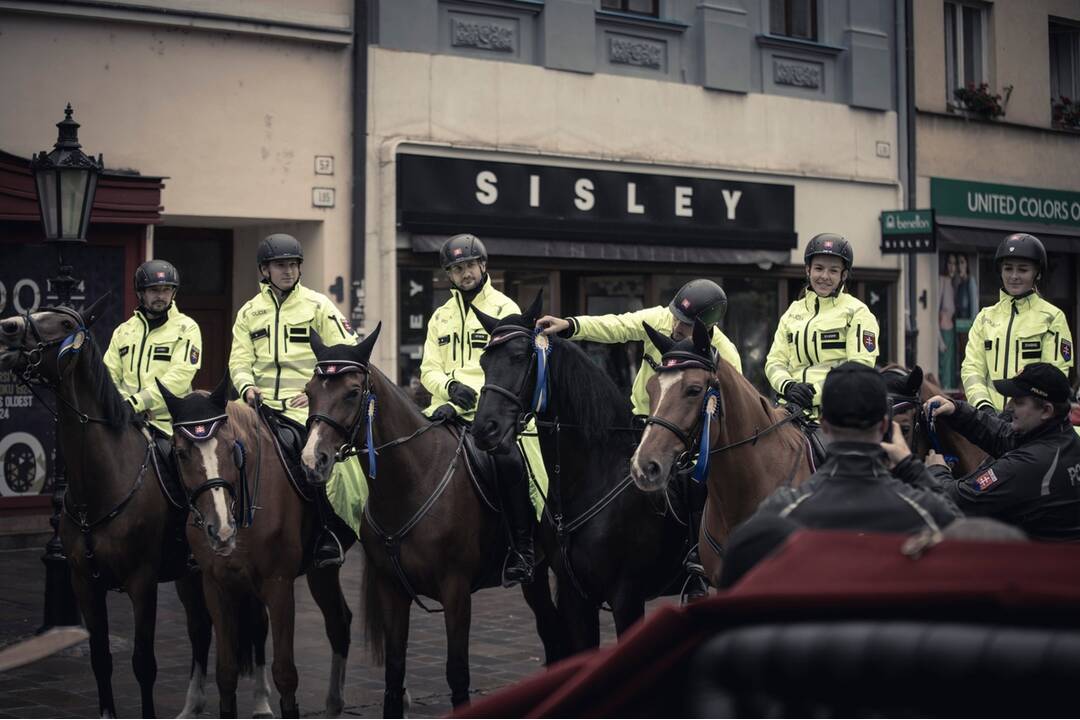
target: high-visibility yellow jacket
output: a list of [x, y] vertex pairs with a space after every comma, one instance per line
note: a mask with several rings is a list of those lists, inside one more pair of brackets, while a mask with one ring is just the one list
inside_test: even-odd
[[1014, 298], [1001, 290], [998, 302], [979, 311], [969, 331], [964, 360], [961, 367], [961, 379], [968, 402], [976, 406], [989, 401], [999, 413], [1004, 407], [1005, 399], [993, 386], [993, 381], [1015, 377], [1026, 365], [1036, 362], [1052, 363], [1067, 375], [1074, 362], [1071, 332], [1064, 313], [1035, 292], [1021, 298]]
[[489, 337], [473, 310], [475, 308], [492, 317], [498, 318], [520, 313], [519, 305], [491, 285], [490, 279], [485, 278], [483, 287], [478, 291], [468, 309], [464, 308], [464, 300], [456, 288], [451, 290], [451, 298], [434, 312], [429, 322], [420, 370], [420, 381], [432, 396], [432, 401], [425, 413], [430, 414], [436, 407], [450, 403], [464, 420], [471, 421], [475, 414], [475, 407], [467, 411], [453, 404], [449, 398], [448, 387], [454, 381], [463, 382], [479, 395], [484, 382], [484, 375], [479, 361]]
[[357, 340], [347, 322], [327, 297], [298, 283], [280, 304], [270, 285], [264, 282], [259, 293], [240, 308], [233, 326], [233, 339], [229, 361], [229, 370], [233, 384], [242, 398], [247, 389], [253, 386], [260, 390], [264, 404], [303, 424], [307, 421], [307, 407], [291, 408], [287, 401], [301, 393], [313, 374], [316, 360], [310, 345], [310, 331], [315, 330], [326, 345], [356, 344]]
[[179, 311], [174, 302], [167, 311], [165, 323], [151, 329], [151, 324], [138, 309], [134, 315], [115, 329], [104, 357], [104, 362], [114, 383], [136, 412], [145, 413], [153, 426], [167, 435], [172, 435], [171, 417], [155, 381], [159, 379], [169, 391], [179, 396], [192, 392], [192, 381], [201, 364], [202, 341], [200, 329], [193, 319]]
[[863, 302], [843, 291], [835, 297], [821, 297], [811, 290], [806, 295], [792, 303], [780, 319], [765, 366], [765, 372], [771, 386], [782, 396], [787, 385], [795, 382], [812, 384], [815, 388], [813, 407], [808, 409], [811, 419], [815, 420], [819, 417], [822, 388], [826, 376], [832, 368], [846, 361], [855, 361], [873, 367], [878, 354], [879, 328], [876, 318]]
[[[663, 335], [670, 335], [677, 321], [666, 306], [657, 306], [627, 313], [592, 316], [579, 316], [570, 318], [572, 339], [608, 343], [618, 343], [634, 341], [642, 341], [645, 345], [643, 359], [632, 387], [631, 398], [634, 415], [649, 415], [650, 405], [646, 385], [655, 373], [654, 367], [659, 365], [661, 354], [644, 331], [643, 323], [647, 323]], [[736, 346], [717, 328], [711, 328], [711, 344], [725, 360], [732, 364], [741, 374], [742, 364]]]

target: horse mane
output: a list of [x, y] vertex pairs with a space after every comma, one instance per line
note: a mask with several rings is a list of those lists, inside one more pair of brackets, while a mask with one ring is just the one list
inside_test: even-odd
[[[734, 385], [748, 398], [752, 401], [756, 400], [762, 409], [767, 419], [774, 420], [779, 419], [777, 413], [787, 413], [781, 409], [773, 406], [769, 400], [732, 364], [721, 356], [716, 357], [717, 373], [718, 378], [723, 371], [734, 378]], [[755, 403], [751, 402], [751, 406]]]
[[80, 353], [86, 353], [85, 361], [89, 375], [88, 379], [95, 399], [101, 407], [103, 416], [111, 429], [119, 430], [134, 420], [134, 411], [114, 383], [106, 367], [100, 350], [95, 339], [91, 335], [90, 342], [83, 344]]
[[[249, 438], [255, 438], [260, 431], [261, 427], [255, 410], [243, 401], [237, 400], [228, 402], [226, 406], [226, 412], [229, 422], [237, 431], [238, 435], [242, 434]], [[196, 392], [206, 396], [210, 395], [207, 391], [200, 390]]]
[[[422, 412], [415, 400], [406, 393], [405, 389], [389, 379], [381, 370], [372, 364], [368, 364], [368, 371], [373, 379], [373, 384], [377, 383], [380, 387], [380, 392], [387, 391], [391, 393], [399, 400], [401, 405], [414, 421], [425, 424], [432, 422], [422, 414]], [[378, 412], [379, 401], [377, 396], [376, 403], [376, 412]]]
[[549, 359], [549, 386], [556, 404], [564, 420], [572, 419], [582, 427], [578, 430], [587, 444], [607, 444], [611, 442], [613, 428], [629, 428], [631, 421], [631, 410], [629, 402], [614, 383], [586, 354], [576, 343], [553, 336], [553, 350]]

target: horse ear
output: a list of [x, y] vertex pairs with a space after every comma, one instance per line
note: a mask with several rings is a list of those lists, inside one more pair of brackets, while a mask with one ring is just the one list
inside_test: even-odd
[[231, 386], [231, 380], [228, 371], [226, 372], [210, 395], [210, 399], [214, 406], [224, 410], [227, 405]]
[[917, 396], [923, 384], [923, 369], [919, 366], [917, 364], [908, 376], [906, 383], [906, 389], [908, 394], [912, 396]]
[[377, 340], [381, 330], [381, 320], [377, 325], [374, 331], [354, 348], [352, 353], [356, 360], [362, 364], [367, 365], [369, 361], [371, 353]]
[[474, 306], [472, 309], [480, 323], [489, 335], [493, 333], [500, 319], [487, 315]]
[[708, 331], [704, 324], [695, 318], [693, 329], [693, 340], [695, 352], [704, 357], [710, 357], [710, 350], [711, 346]]
[[642, 324], [649, 338], [662, 355], [668, 352], [674, 345], [675, 341], [657, 331], [651, 326], [647, 322], [643, 322]]
[[523, 315], [526, 318], [533, 322], [527, 322], [526, 325], [535, 324], [535, 320], [540, 317], [543, 303], [543, 289], [541, 288], [537, 293], [533, 302]]
[[89, 328], [99, 319], [104, 309], [106, 303], [111, 297], [112, 291], [110, 290], [95, 301], [88, 307], [84, 307], [80, 314], [86, 327]]
[[326, 359], [325, 356], [327, 347], [323, 342], [320, 335], [312, 328], [309, 334], [309, 342], [313, 352], [315, 354], [317, 361], [322, 361]]
[[169, 391], [168, 389], [159, 379], [155, 378], [155, 381], [169, 411], [171, 417], [174, 419], [178, 416], [180, 408], [179, 404], [181, 399]]

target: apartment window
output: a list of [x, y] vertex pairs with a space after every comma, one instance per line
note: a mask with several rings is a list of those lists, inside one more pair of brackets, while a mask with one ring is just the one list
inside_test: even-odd
[[659, 17], [659, 0], [602, 0], [602, 9], [605, 10], [621, 12], [654, 17]]
[[771, 34], [811, 40], [818, 40], [817, 25], [817, 0], [770, 0], [770, 10], [769, 21]]
[[1080, 98], [1080, 27], [1051, 21], [1049, 25], [1050, 82], [1051, 100], [1057, 102], [1064, 96], [1075, 102]]
[[988, 11], [984, 6], [954, 2], [944, 2], [945, 20], [945, 57], [947, 96], [950, 103], [955, 99], [954, 93], [957, 88], [973, 84], [977, 86], [987, 80], [985, 56], [986, 48], [985, 38], [988, 21]]

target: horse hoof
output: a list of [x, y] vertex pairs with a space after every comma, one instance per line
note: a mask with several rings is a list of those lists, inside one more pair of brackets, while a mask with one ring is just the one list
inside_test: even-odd
[[253, 713], [252, 717], [253, 719], [264, 718], [274, 718], [272, 711], [265, 711]]
[[337, 718], [342, 715], [344, 708], [344, 704], [341, 702], [333, 702], [335, 703], [328, 702], [325, 709], [324, 717], [329, 718]]

